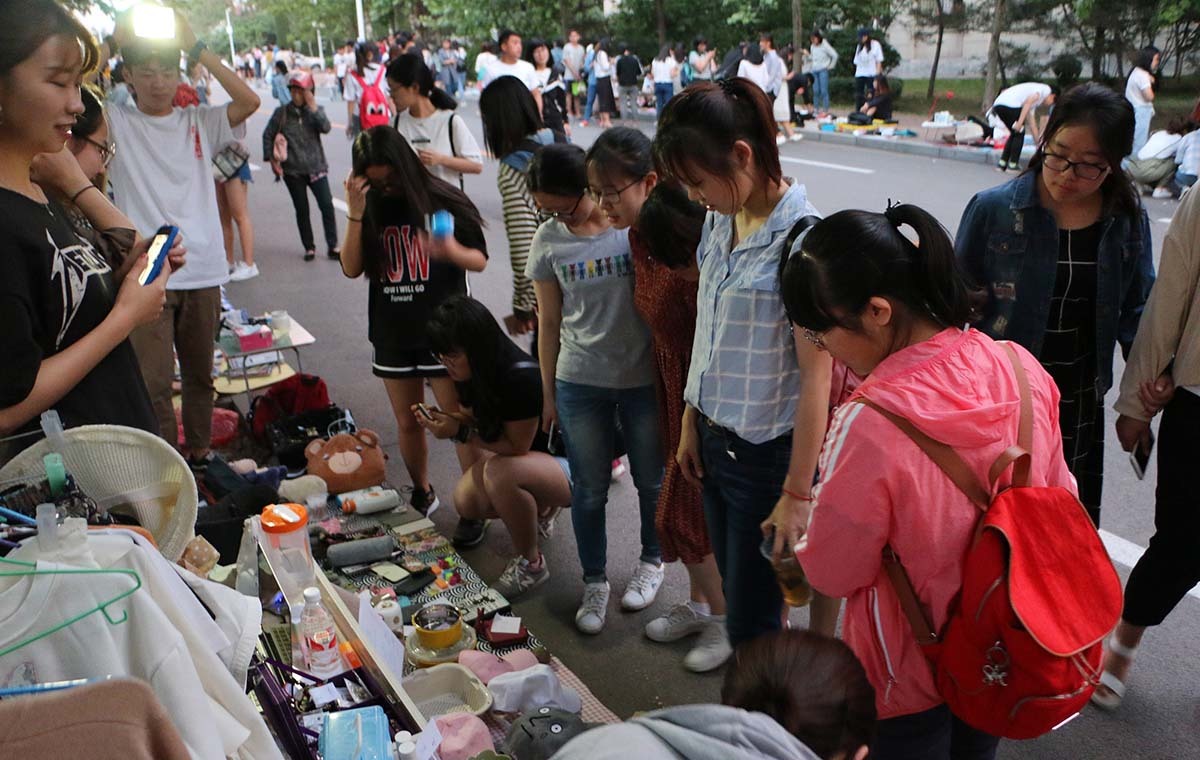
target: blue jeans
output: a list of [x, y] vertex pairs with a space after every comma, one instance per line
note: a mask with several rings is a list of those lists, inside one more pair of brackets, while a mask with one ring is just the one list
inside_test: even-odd
[[1151, 121], [1154, 113], [1154, 109], [1152, 105], [1139, 105], [1134, 107], [1135, 123], [1135, 129], [1132, 149], [1130, 155], [1136, 158], [1137, 154], [1147, 141], [1149, 134]]
[[661, 118], [662, 113], [668, 102], [674, 96], [674, 90], [673, 83], [655, 83], [654, 87], [654, 91], [656, 102], [656, 118]]
[[1000, 740], [968, 725], [953, 715], [946, 704], [922, 712], [877, 721], [877, 735], [870, 751], [870, 758], [881, 760], [994, 760]]
[[605, 510], [611, 478], [611, 467], [617, 434], [615, 422], [619, 419], [628, 453], [631, 473], [638, 495], [641, 524], [641, 560], [654, 565], [662, 561], [655, 526], [656, 507], [663, 474], [663, 455], [659, 435], [656, 391], [653, 385], [624, 389], [611, 389], [556, 380], [556, 405], [573, 480], [571, 515], [585, 583], [606, 580], [607, 544]]
[[829, 92], [829, 70], [812, 71], [814, 77], [813, 86], [813, 106], [816, 111], [821, 112], [828, 112], [830, 107]]
[[1176, 183], [1181, 187], [1191, 187], [1197, 182], [1197, 175], [1189, 174], [1185, 173], [1179, 170], [1176, 173], [1174, 178]]
[[792, 443], [791, 432], [764, 444], [751, 444], [728, 430], [714, 426], [702, 418], [699, 425], [704, 476], [702, 496], [705, 517], [727, 604], [727, 630], [733, 646], [780, 628], [783, 599], [771, 565], [759, 552], [763, 539], [760, 525], [771, 513], [780, 497], [790, 462]]
[[592, 118], [593, 107], [596, 97], [596, 83], [594, 79], [589, 77], [587, 88], [584, 114], [583, 119], [586, 121]]

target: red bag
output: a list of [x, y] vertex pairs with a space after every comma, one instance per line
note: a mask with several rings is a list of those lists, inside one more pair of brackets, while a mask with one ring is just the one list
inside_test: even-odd
[[390, 122], [390, 101], [381, 88], [380, 81], [384, 75], [382, 70], [377, 73], [376, 79], [368, 85], [363, 76], [354, 71], [349, 72], [359, 85], [361, 90], [358, 103], [358, 111], [361, 127], [364, 131], [377, 126], [387, 126]]
[[963, 586], [944, 631], [936, 634], [899, 559], [889, 545], [884, 551], [884, 565], [918, 641], [933, 665], [938, 690], [955, 716], [987, 734], [1014, 739], [1034, 738], [1050, 731], [1075, 715], [1089, 701], [1102, 673], [1102, 640], [1118, 623], [1123, 602], [1121, 583], [1097, 532], [1077, 498], [1061, 487], [1029, 487], [1030, 453], [1032, 449], [1032, 405], [1026, 371], [1011, 346], [1005, 345], [1021, 391], [1020, 445], [1003, 452], [989, 472], [991, 486], [1008, 467], [1015, 465], [1012, 486], [993, 497], [955, 450], [925, 435], [907, 420], [864, 400], [907, 434], [983, 512], [973, 544], [966, 553]]
[[273, 422], [308, 411], [327, 408], [331, 404], [325, 381], [318, 376], [307, 374], [298, 374], [270, 387], [265, 394], [255, 398], [251, 405], [249, 417], [253, 434], [258, 441], [265, 441], [268, 426]]

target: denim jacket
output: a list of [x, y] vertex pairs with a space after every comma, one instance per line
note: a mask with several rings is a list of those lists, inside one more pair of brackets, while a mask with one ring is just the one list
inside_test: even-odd
[[[1053, 215], [1039, 204], [1036, 173], [1029, 172], [997, 187], [978, 193], [969, 203], [960, 222], [955, 245], [957, 257], [974, 285], [986, 291], [987, 300], [977, 327], [994, 339], [1012, 339], [1040, 356], [1056, 280], [1059, 252], [1059, 231]], [[1139, 320], [1155, 277], [1152, 256], [1152, 241], [1147, 213], [1141, 208], [1137, 224], [1126, 215], [1109, 215], [1102, 220], [1103, 228], [1097, 257], [1096, 344], [1099, 372], [1096, 391], [1102, 395], [1113, 385], [1112, 354], [1117, 341], [1126, 355], [1136, 335]]]

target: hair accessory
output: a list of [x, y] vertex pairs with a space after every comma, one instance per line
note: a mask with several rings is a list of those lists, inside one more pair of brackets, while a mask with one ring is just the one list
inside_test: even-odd
[[724, 94], [730, 97], [736, 97], [738, 94], [733, 85], [733, 77], [727, 77], [717, 80], [717, 83]]
[[883, 213], [885, 217], [892, 225], [898, 229], [905, 222], [899, 218], [897, 210], [902, 204], [895, 202], [889, 197], [887, 207]]

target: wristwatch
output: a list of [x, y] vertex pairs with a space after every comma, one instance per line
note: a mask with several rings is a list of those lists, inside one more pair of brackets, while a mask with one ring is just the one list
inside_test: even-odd
[[207, 44], [202, 40], [198, 39], [194, 46], [191, 49], [188, 55], [189, 61], [194, 64], [202, 53], [203, 51], [208, 49]]

